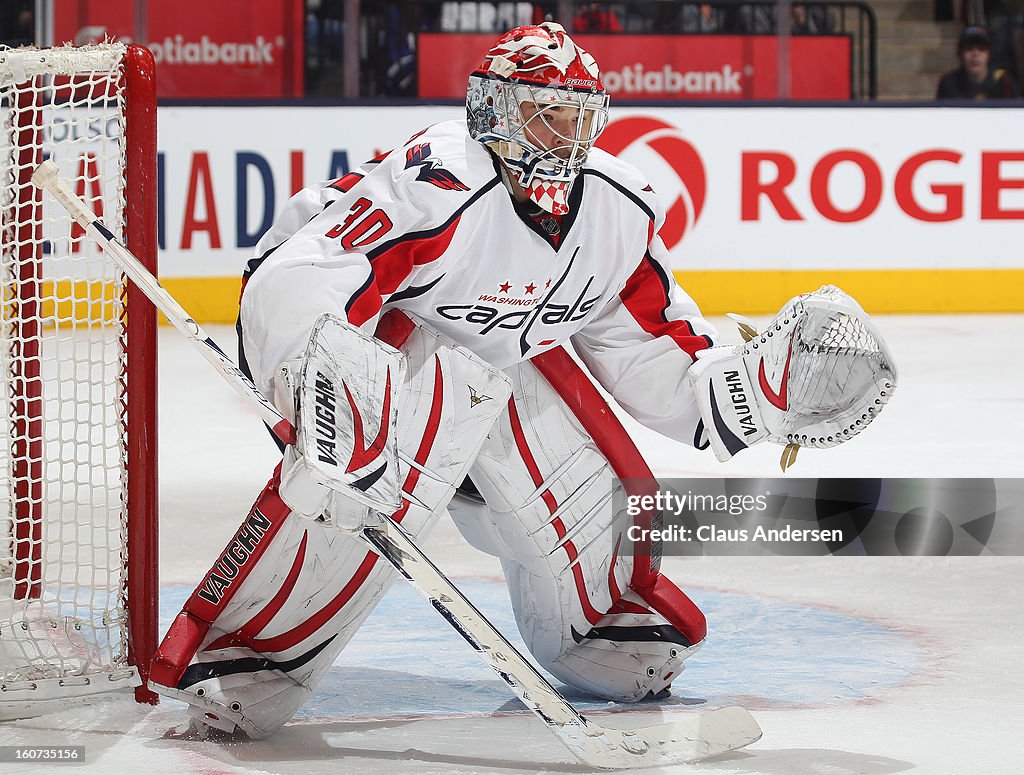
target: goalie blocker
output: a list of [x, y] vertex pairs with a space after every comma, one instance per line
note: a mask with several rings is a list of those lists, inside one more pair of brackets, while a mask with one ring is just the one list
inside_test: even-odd
[[[562, 680], [609, 699], [634, 701], [663, 691], [680, 672], [683, 660], [701, 645], [707, 628], [702, 613], [645, 556], [635, 558], [621, 547], [612, 528], [612, 477], [650, 477], [643, 461], [588, 379], [560, 349], [501, 373], [395, 311], [383, 318], [376, 334], [404, 355], [404, 378], [397, 390], [397, 479], [401, 484], [401, 504], [393, 518], [421, 541], [469, 471], [492, 507], [475, 500], [452, 509], [458, 525], [473, 544], [502, 558], [520, 631], [539, 662]], [[380, 559], [344, 529], [374, 519], [367, 498], [389, 497], [354, 483], [364, 497], [332, 496], [323, 515], [312, 520], [294, 513], [279, 496], [280, 478], [276, 473], [234, 538], [185, 605], [158, 650], [152, 673], [156, 691], [189, 703], [189, 714], [205, 725], [264, 738], [285, 723], [303, 703], [396, 576]], [[331, 370], [352, 357], [345, 351], [367, 339], [345, 323], [325, 328], [342, 337], [325, 360], [323, 335], [309, 348], [301, 382], [330, 373], [339, 397], [334, 415], [341, 460], [350, 460], [352, 451], [376, 449], [388, 461], [389, 414], [384, 393], [367, 389], [369, 384], [403, 372], [391, 350], [368, 356], [382, 368], [337, 374]], [[315, 493], [320, 485], [314, 470], [296, 475]], [[299, 410], [300, 439], [304, 408]]]

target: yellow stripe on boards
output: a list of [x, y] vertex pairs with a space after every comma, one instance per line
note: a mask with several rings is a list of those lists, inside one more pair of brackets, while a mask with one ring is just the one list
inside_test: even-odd
[[[782, 270], [674, 271], [677, 281], [698, 304], [705, 315], [720, 315], [730, 311], [745, 314], [775, 314], [784, 303], [797, 294], [814, 290], [825, 284], [836, 285], [857, 299], [869, 313], [983, 313], [1024, 312], [1024, 269], [958, 270], [824, 270], [790, 271]], [[233, 324], [237, 316], [241, 282], [239, 277], [215, 277], [189, 278], [173, 277], [160, 280], [166, 289], [197, 322]], [[50, 316], [56, 311], [62, 319], [108, 318], [118, 315], [114, 303], [115, 283], [78, 282], [72, 292], [71, 283], [59, 282], [55, 295], [51, 284], [44, 284], [43, 315]]]
[[[238, 308], [241, 289], [241, 276], [234, 277], [213, 277], [191, 278], [169, 277], [160, 279], [161, 284], [189, 314], [197, 323], [235, 323], [238, 315]], [[167, 321], [160, 315], [161, 325]]]
[[1024, 269], [957, 270], [824, 270], [790, 271], [784, 270], [674, 271], [678, 283], [698, 303], [704, 315], [719, 315], [729, 312], [744, 314], [774, 314], [793, 296], [816, 289], [825, 284], [835, 285], [851, 295], [870, 313], [981, 313], [1024, 312]]

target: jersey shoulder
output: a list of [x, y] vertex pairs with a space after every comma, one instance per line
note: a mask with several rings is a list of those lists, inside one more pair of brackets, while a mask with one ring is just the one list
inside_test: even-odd
[[498, 175], [488, 153], [481, 145], [470, 137], [464, 121], [452, 120], [433, 125], [412, 136], [402, 145], [392, 150], [382, 162], [393, 180], [408, 186], [410, 193], [449, 194], [472, 194], [495, 180]]
[[382, 209], [395, 229], [404, 234], [429, 230], [443, 225], [472, 205], [501, 180], [487, 151], [469, 136], [464, 121], [449, 121], [433, 125], [415, 134], [404, 143], [362, 164], [355, 170], [339, 179], [321, 184], [320, 193], [323, 210], [338, 213], [372, 206]]
[[657, 206], [657, 198], [645, 174], [632, 164], [602, 150], [594, 148], [590, 151], [584, 172], [601, 181], [626, 199], [631, 201], [649, 217], [654, 219]]

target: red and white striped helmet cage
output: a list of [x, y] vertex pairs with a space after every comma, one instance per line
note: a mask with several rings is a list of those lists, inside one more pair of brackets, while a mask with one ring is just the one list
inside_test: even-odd
[[485, 56], [481, 65], [470, 75], [467, 96], [467, 116], [470, 135], [487, 146], [499, 156], [533, 201], [548, 212], [561, 214], [567, 211], [567, 195], [573, 180], [585, 164], [588, 152], [607, 124], [608, 96], [595, 60], [588, 52], [576, 45], [560, 25], [546, 22], [540, 25], [517, 27], [504, 34]]

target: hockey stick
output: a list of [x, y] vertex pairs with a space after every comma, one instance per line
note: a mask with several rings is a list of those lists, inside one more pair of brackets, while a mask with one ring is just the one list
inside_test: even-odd
[[[611, 729], [593, 723], [577, 712], [432, 563], [403, 528], [388, 515], [380, 514], [381, 524], [365, 528], [360, 534], [371, 550], [393, 566], [435, 608], [527, 706], [581, 761], [596, 768], [617, 769], [693, 761], [740, 748], [761, 738], [761, 730], [745, 708], [728, 707], [652, 727], [630, 730]], [[49, 192], [122, 269], [134, 283], [242, 396], [253, 403], [278, 437], [288, 445], [295, 442], [295, 428], [255, 387], [155, 279], [58, 176], [56, 164], [49, 160], [38, 167], [32, 181]]]
[[760, 739], [762, 731], [746, 709], [736, 706], [722, 708], [660, 725], [635, 729], [617, 729], [600, 726], [580, 714], [472, 604], [424, 554], [404, 528], [385, 517], [381, 526], [364, 528], [363, 535], [381, 557], [390, 562], [478, 653], [531, 711], [585, 764], [600, 769], [622, 769], [692, 762], [741, 748]]
[[82, 200], [59, 178], [57, 164], [50, 159], [41, 163], [33, 173], [32, 180], [35, 185], [50, 192], [58, 202], [98, 245], [102, 247], [132, 281], [168, 319], [222, 375], [242, 397], [255, 402], [257, 411], [279, 439], [286, 444], [295, 444], [295, 435], [293, 426], [254, 385], [128, 249], [118, 241]]

